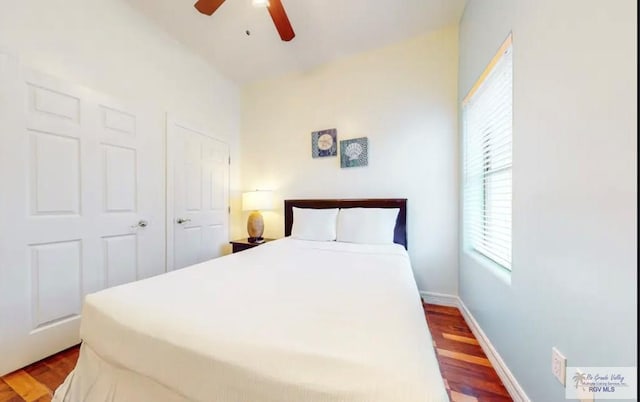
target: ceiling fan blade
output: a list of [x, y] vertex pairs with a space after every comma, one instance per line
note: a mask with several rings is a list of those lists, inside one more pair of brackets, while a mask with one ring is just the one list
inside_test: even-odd
[[282, 4], [281, 0], [269, 0], [268, 10], [280, 36], [283, 41], [289, 41], [296, 37], [288, 17]]
[[197, 10], [202, 13], [210, 16], [223, 4], [225, 0], [199, 0], [193, 5]]

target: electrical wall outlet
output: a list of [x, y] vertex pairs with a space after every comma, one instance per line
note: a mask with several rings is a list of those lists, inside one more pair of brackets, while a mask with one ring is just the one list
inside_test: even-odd
[[561, 353], [554, 347], [552, 347], [552, 364], [551, 369], [553, 374], [563, 386], [565, 386], [566, 374], [566, 357]]

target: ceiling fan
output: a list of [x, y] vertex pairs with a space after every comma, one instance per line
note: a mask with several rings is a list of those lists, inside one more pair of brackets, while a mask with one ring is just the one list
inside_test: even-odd
[[[253, 0], [254, 5], [261, 5], [266, 6], [279, 34], [283, 41], [289, 41], [291, 40], [296, 36], [283, 6], [281, 0]], [[223, 4], [225, 0], [198, 0], [193, 6], [200, 12], [206, 15], [211, 15]]]

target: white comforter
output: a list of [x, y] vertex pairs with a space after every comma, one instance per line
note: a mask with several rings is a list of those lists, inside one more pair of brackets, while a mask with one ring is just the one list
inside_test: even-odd
[[[312, 242], [284, 239], [249, 250], [149, 279], [117, 287], [87, 296], [83, 311], [81, 337], [94, 354], [109, 365], [135, 373], [189, 401], [268, 401], [415, 402], [448, 400], [435, 356], [406, 251], [399, 245], [371, 246], [329, 242]], [[79, 393], [91, 391], [91, 379], [83, 378], [81, 363], [56, 396], [60, 400], [90, 397]], [[74, 382], [84, 386], [74, 390]]]

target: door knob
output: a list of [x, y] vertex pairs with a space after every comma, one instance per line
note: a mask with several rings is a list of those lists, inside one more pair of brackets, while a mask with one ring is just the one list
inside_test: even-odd
[[191, 222], [191, 219], [185, 218], [187, 219], [183, 218], [179, 218], [175, 221], [179, 224], [183, 224], [189, 222]]
[[149, 224], [149, 222], [145, 220], [140, 220], [135, 224], [131, 226], [132, 231], [133, 230], [136, 230], [140, 228], [146, 228]]

